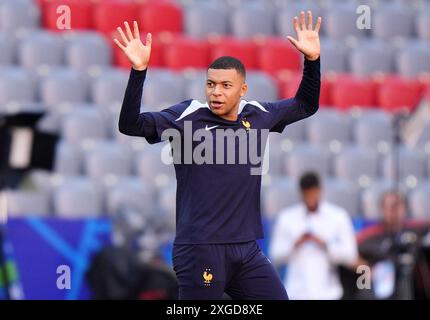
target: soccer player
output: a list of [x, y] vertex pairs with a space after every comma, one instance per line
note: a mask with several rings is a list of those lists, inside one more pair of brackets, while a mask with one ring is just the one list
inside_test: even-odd
[[[176, 235], [173, 248], [173, 266], [179, 283], [179, 299], [220, 299], [225, 291], [232, 299], [288, 299], [288, 295], [275, 269], [259, 248], [256, 240], [263, 237], [260, 208], [261, 175], [251, 173], [254, 163], [247, 154], [244, 161], [217, 161], [231, 158], [231, 148], [235, 156], [243, 157], [243, 139], [246, 147], [252, 143], [265, 144], [268, 135], [256, 134], [266, 130], [272, 132], [282, 132], [286, 125], [310, 116], [318, 110], [320, 86], [320, 54], [319, 31], [322, 20], [319, 16], [314, 29], [312, 22], [312, 13], [307, 11], [307, 24], [303, 10], [293, 21], [298, 39], [288, 36], [288, 40], [304, 55], [304, 67], [302, 81], [294, 98], [271, 102], [246, 101], [241, 98], [247, 93], [246, 72], [242, 62], [232, 57], [220, 57], [207, 68], [206, 95], [207, 102], [203, 103], [196, 100], [186, 100], [159, 112], [140, 112], [142, 94], [151, 52], [151, 34], [147, 35], [145, 46], [140, 39], [138, 25], [135, 21], [133, 31], [125, 21], [125, 33], [118, 27], [122, 41], [114, 40], [131, 62], [132, 67], [119, 118], [119, 131], [125, 135], [145, 137], [150, 144], [169, 139], [172, 145], [180, 145], [178, 149], [173, 148], [173, 156], [182, 160], [174, 162], [177, 183], [176, 206]], [[173, 133], [166, 137], [166, 132], [177, 132], [181, 141], [173, 143]], [[194, 156], [200, 150], [207, 161], [197, 161]], [[227, 139], [227, 147], [216, 148], [211, 154], [212, 147], [221, 144]], [[207, 147], [202, 151], [196, 136], [205, 142]], [[191, 161], [184, 161], [191, 155]]]

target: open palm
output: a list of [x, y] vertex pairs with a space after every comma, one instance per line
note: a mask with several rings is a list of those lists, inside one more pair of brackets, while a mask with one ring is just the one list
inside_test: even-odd
[[137, 70], [143, 70], [147, 68], [149, 62], [151, 50], [152, 37], [150, 33], [147, 34], [146, 42], [145, 46], [141, 41], [138, 27], [138, 23], [134, 20], [134, 29], [132, 33], [130, 28], [128, 22], [124, 22], [126, 33], [125, 35], [120, 26], [117, 29], [122, 39], [124, 44], [121, 43], [118, 39], [114, 39], [114, 41], [118, 46], [125, 54], [131, 63], [133, 68]]
[[296, 31], [297, 35], [297, 39], [290, 36], [287, 37], [290, 42], [301, 52], [305, 55], [308, 60], [316, 60], [320, 55], [320, 50], [319, 31], [321, 23], [321, 17], [318, 17], [317, 22], [314, 30], [312, 24], [312, 12], [310, 11], [307, 12], [308, 18], [308, 23], [306, 26], [305, 19], [305, 13], [302, 11], [300, 15], [300, 25], [298, 17], [294, 17], [294, 27]]

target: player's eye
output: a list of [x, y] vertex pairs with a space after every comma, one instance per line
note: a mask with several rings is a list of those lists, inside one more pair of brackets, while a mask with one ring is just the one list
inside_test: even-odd
[[214, 84], [211, 82], [207, 82], [207, 87], [212, 88]]
[[224, 88], [230, 88], [233, 86], [230, 84], [224, 84]]

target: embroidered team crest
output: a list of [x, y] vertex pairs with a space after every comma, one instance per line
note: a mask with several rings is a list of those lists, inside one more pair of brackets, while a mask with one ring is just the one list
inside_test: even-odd
[[204, 274], [203, 272], [203, 277], [205, 286], [210, 286], [211, 283], [213, 279], [213, 275], [214, 274], [210, 273], [211, 269], [205, 269]]
[[251, 127], [251, 123], [245, 119], [243, 119], [242, 122], [243, 126], [245, 127], [248, 132]]

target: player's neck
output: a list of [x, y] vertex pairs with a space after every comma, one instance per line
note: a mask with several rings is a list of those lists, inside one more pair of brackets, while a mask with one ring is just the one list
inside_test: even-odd
[[240, 101], [236, 104], [236, 106], [232, 108], [232, 109], [229, 113], [222, 115], [220, 115], [221, 118], [228, 121], [237, 121], [238, 117], [238, 113]]

